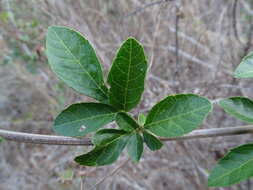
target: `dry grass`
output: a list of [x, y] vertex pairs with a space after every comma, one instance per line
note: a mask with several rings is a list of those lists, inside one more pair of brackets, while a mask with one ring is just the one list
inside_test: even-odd
[[[225, 0], [177, 0], [160, 3], [140, 9], [152, 1], [136, 0], [127, 1], [99, 0], [90, 1], [86, 0], [65, 1], [53, 0], [22, 0], [2, 0], [0, 10], [0, 44], [2, 60], [11, 57], [10, 64], [0, 66], [0, 126], [6, 129], [47, 134], [52, 134], [51, 123], [58, 111], [70, 103], [91, 100], [79, 95], [62, 84], [55, 76], [49, 68], [44, 54], [44, 38], [46, 30], [49, 25], [66, 25], [82, 32], [93, 44], [101, 60], [106, 75], [114, 55], [121, 42], [129, 36], [133, 36], [143, 43], [152, 67], [147, 78], [146, 88], [141, 105], [133, 113], [141, 112], [145, 113], [158, 101], [169, 94], [191, 92], [206, 96], [213, 100], [229, 96], [241, 95], [252, 97], [251, 80], [235, 80], [231, 74], [244, 55], [252, 49], [251, 30], [253, 24], [252, 17], [253, 6], [250, 0], [240, 0], [237, 6], [236, 20], [234, 20], [234, 0], [229, 1]], [[231, 137], [202, 140], [193, 140], [185, 142], [171, 142], [166, 144], [163, 149], [155, 153], [146, 150], [144, 155], [139, 164], [129, 162], [114, 176], [110, 177], [103, 183], [99, 185], [97, 189], [109, 189], [186, 190], [203, 190], [208, 189], [206, 184], [208, 171], [219, 158], [231, 147], [250, 140], [250, 136]], [[97, 168], [81, 167], [72, 162], [73, 155], [85, 151], [83, 147], [36, 146], [25, 144], [6, 143], [0, 146], [1, 157], [0, 162], [0, 190], [33, 189], [49, 190], [60, 189], [80, 189], [82, 184], [84, 190], [93, 185], [121, 162], [126, 159], [127, 155], [122, 156], [118, 162], [112, 166]], [[206, 128], [241, 125], [239, 122], [223, 113], [219, 108], [215, 107], [214, 111], [202, 127]], [[63, 182], [59, 176], [68, 168], [74, 168], [74, 179]], [[249, 181], [229, 188], [219, 188], [234, 190], [251, 190], [251, 182]], [[31, 73], [30, 66], [37, 71]], [[239, 39], [236, 38], [235, 24]], [[31, 62], [32, 56], [36, 57], [35, 61]], [[16, 48], [21, 52], [15, 55]], [[6, 11], [9, 17], [4, 17]], [[22, 55], [28, 56], [26, 60]]]

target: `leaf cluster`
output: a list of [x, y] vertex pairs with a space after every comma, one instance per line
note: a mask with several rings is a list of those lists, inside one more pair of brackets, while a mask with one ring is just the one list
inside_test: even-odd
[[[224, 186], [229, 186], [240, 182], [248, 179], [253, 176], [253, 146], [252, 142], [247, 144], [244, 144], [234, 148], [229, 151], [223, 158], [219, 160], [217, 164], [212, 170], [209, 177], [208, 182], [209, 186], [219, 187]], [[253, 124], [253, 101], [246, 97], [230, 97], [219, 101], [218, 105], [225, 110], [228, 114], [246, 123]], [[235, 71], [233, 75], [237, 78], [253, 78], [253, 52], [248, 55], [244, 57], [242, 61]]]
[[[78, 164], [89, 166], [101, 166], [111, 164], [116, 161], [125, 147], [133, 161], [138, 162], [143, 152], [144, 143], [152, 150], [157, 150], [161, 148], [163, 144], [158, 137], [175, 137], [184, 135], [199, 127], [212, 109], [212, 104], [208, 99], [194, 94], [184, 94], [170, 95], [165, 98], [152, 107], [146, 116], [140, 112], [137, 122], [129, 111], [136, 107], [139, 103], [143, 94], [148, 63], [143, 46], [135, 39], [131, 37], [124, 41], [118, 50], [112, 62], [112, 65], [106, 80], [104, 80], [103, 71], [98, 56], [89, 41], [78, 32], [70, 28], [59, 26], [51, 26], [48, 30], [46, 40], [46, 52], [50, 66], [57, 76], [69, 86], [78, 92], [96, 100], [98, 102], [80, 103], [71, 105], [60, 113], [56, 118], [53, 127], [54, 131], [62, 135], [67, 136], [82, 137], [90, 133], [94, 133], [92, 140], [95, 148], [89, 152], [79, 156], [74, 159]], [[114, 121], [117, 123], [117, 128], [101, 128]]]
[[[194, 94], [184, 94], [170, 95], [165, 98], [152, 107], [146, 116], [140, 112], [137, 122], [130, 112], [129, 112], [139, 104], [144, 90], [145, 82], [145, 78], [148, 66], [146, 57], [143, 46], [135, 39], [131, 37], [124, 41], [118, 50], [113, 60], [106, 82], [105, 82], [101, 65], [95, 51], [88, 40], [78, 32], [66, 27], [58, 26], [52, 26], [48, 29], [46, 42], [47, 50], [47, 55], [50, 66], [57, 76], [69, 86], [78, 92], [96, 100], [98, 102], [80, 103], [71, 105], [60, 113], [55, 120], [53, 128], [57, 133], [66, 136], [82, 137], [90, 133], [94, 133], [92, 140], [95, 148], [89, 152], [79, 156], [74, 159], [78, 164], [89, 166], [101, 166], [111, 164], [116, 161], [125, 148], [133, 161], [138, 162], [143, 152], [143, 147], [145, 143], [151, 150], [157, 150], [161, 148], [163, 144], [158, 137], [175, 137], [184, 135], [199, 127], [212, 109], [212, 104], [208, 99]], [[228, 186], [249, 178], [253, 176], [253, 144], [250, 143], [234, 148], [218, 162], [211, 172], [208, 181], [208, 186]], [[253, 101], [245, 97], [231, 97], [220, 100], [217, 104], [228, 113], [234, 117], [251, 124], [253, 123]], [[241, 63], [235, 71], [234, 76], [237, 78], [253, 78], [253, 52], [243, 59]], [[101, 129], [101, 128], [115, 121], [118, 127]]]

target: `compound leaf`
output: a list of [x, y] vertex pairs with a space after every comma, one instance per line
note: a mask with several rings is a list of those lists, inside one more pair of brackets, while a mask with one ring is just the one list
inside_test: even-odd
[[123, 43], [114, 59], [111, 69], [108, 76], [108, 82], [111, 87], [109, 91], [109, 95], [110, 103], [120, 110], [128, 111], [135, 107], [139, 102], [141, 98], [142, 94], [144, 90], [144, 82], [146, 74], [147, 68], [147, 62], [142, 45], [138, 41], [133, 38], [129, 38]]
[[252, 51], [249, 55], [245, 56], [239, 65], [236, 69], [234, 73], [234, 76], [237, 78], [252, 78], [253, 76], [253, 53]]
[[161, 141], [151, 134], [147, 132], [144, 131], [143, 134], [144, 141], [149, 148], [153, 151], [155, 150], [159, 150], [163, 145]]
[[110, 106], [105, 104], [97, 103], [81, 103], [77, 104], [73, 104], [63, 111], [56, 117], [53, 128], [55, 132], [65, 136], [76, 136], [80, 137], [97, 130], [107, 124], [115, 120], [116, 110]]
[[133, 161], [138, 162], [140, 159], [143, 152], [143, 139], [139, 133], [135, 133], [131, 134], [127, 144], [127, 150], [130, 157], [131, 157]]
[[245, 180], [253, 176], [253, 143], [249, 144], [245, 144], [232, 149], [231, 149], [229, 153], [222, 158], [212, 170], [208, 180], [208, 186], [218, 187], [225, 186], [229, 186], [238, 183], [243, 180]]
[[46, 40], [46, 52], [48, 59], [49, 63], [56, 75], [68, 85], [77, 91], [102, 102], [108, 102], [108, 92], [103, 80], [103, 76], [102, 69], [96, 54], [89, 41], [84, 38], [80, 33], [73, 30], [69, 28], [61, 26], [52, 26], [48, 28]]
[[131, 116], [124, 112], [119, 112], [116, 116], [116, 122], [121, 129], [128, 132], [131, 132], [139, 127], [138, 123], [136, 123], [136, 122]]
[[[112, 135], [108, 135], [109, 131], [104, 130], [101, 133], [102, 129], [97, 135], [96, 140], [94, 139], [92, 140], [102, 146], [97, 146], [91, 151], [85, 154], [76, 157], [74, 160], [81, 165], [90, 166], [100, 166], [107, 165], [111, 164], [116, 161], [126, 145], [129, 138], [123, 131], [118, 130], [118, 132], [114, 131]], [[104, 137], [97, 137], [101, 135]], [[104, 134], [107, 133], [107, 135]]]
[[149, 113], [146, 120], [144, 127], [158, 136], [169, 137], [174, 137], [183, 135], [190, 132], [198, 127], [203, 121], [211, 110], [212, 106], [211, 102], [207, 99], [193, 94], [179, 94], [177, 95], [173, 95], [169, 96], [154, 106]]
[[223, 108], [226, 112], [235, 117], [241, 120], [249, 123], [253, 123], [253, 101], [247, 98], [243, 97], [232, 97], [224, 99], [220, 101], [219, 102], [219, 106]]

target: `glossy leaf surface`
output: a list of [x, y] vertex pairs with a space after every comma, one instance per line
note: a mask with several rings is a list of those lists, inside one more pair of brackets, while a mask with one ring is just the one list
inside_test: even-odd
[[65, 136], [78, 136], [80, 137], [97, 130], [107, 124], [115, 120], [116, 110], [110, 106], [105, 104], [97, 103], [81, 103], [79, 104], [73, 104], [63, 111], [56, 117], [53, 128], [55, 132]]
[[147, 132], [143, 132], [143, 135], [144, 141], [149, 148], [153, 151], [155, 150], [159, 150], [163, 145], [161, 141], [151, 134]]
[[115, 133], [115, 136], [108, 135], [106, 138], [105, 134], [105, 130], [102, 135], [104, 137], [95, 137], [99, 139], [97, 142], [99, 142], [98, 144], [103, 146], [97, 146], [91, 151], [85, 154], [75, 157], [75, 161], [81, 165], [90, 166], [100, 166], [107, 165], [111, 164], [117, 160], [126, 145], [129, 138], [129, 137], [122, 133], [122, 135], [118, 135], [118, 133]]
[[253, 101], [247, 98], [243, 97], [232, 97], [224, 99], [220, 101], [219, 102], [219, 106], [223, 108], [226, 112], [235, 117], [241, 120], [249, 123], [253, 123]]
[[98, 131], [97, 131], [95, 135], [94, 136], [92, 141], [94, 145], [99, 146], [103, 146], [120, 137], [127, 134], [125, 131], [116, 129], [102, 129]]
[[234, 73], [234, 76], [237, 78], [252, 78], [253, 76], [253, 52], [250, 53], [250, 54], [243, 58], [243, 59], [239, 65], [236, 69]]
[[122, 112], [121, 112], [116, 115], [116, 122], [121, 129], [128, 132], [131, 132], [139, 127], [139, 126], [136, 122], [131, 116], [126, 113]]
[[253, 144], [251, 143], [252, 144], [247, 144], [234, 148], [218, 162], [216, 166], [212, 170], [208, 180], [208, 185], [211, 186], [219, 187], [224, 186], [229, 186], [238, 183], [243, 180], [245, 180], [253, 176]]
[[140, 134], [136, 133], [132, 133], [130, 137], [127, 144], [127, 150], [129, 155], [132, 159], [133, 161], [138, 162], [140, 159], [143, 152], [143, 140]]
[[77, 91], [102, 102], [108, 102], [108, 94], [106, 86], [104, 85], [102, 69], [98, 59], [94, 50], [90, 44], [80, 33], [73, 30], [69, 28], [61, 26], [52, 26], [48, 28], [46, 40], [46, 52], [50, 66], [60, 79], [64, 81], [67, 85], [71, 87]]
[[179, 94], [175, 95], [169, 96], [154, 106], [149, 113], [144, 127], [152, 132], [158, 136], [167, 137], [174, 137], [183, 135], [190, 132], [195, 129], [199, 127], [206, 117], [211, 110], [212, 109], [212, 105], [208, 99], [192, 94]]
[[143, 114], [139, 114], [138, 117], [138, 121], [139, 125], [143, 126], [145, 124], [146, 120], [146, 116]]
[[123, 43], [114, 59], [111, 69], [108, 76], [108, 82], [111, 87], [109, 91], [109, 95], [110, 103], [120, 110], [128, 111], [135, 107], [139, 102], [141, 98], [142, 94], [144, 90], [144, 82], [146, 74], [147, 68], [147, 63], [146, 59], [142, 45], [138, 43], [138, 41], [133, 38], [129, 38]]

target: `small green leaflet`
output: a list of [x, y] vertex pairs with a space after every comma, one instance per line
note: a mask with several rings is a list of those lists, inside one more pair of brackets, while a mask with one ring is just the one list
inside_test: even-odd
[[[104, 82], [102, 69], [98, 58], [91, 44], [78, 32], [70, 28], [59, 26], [52, 26], [48, 28], [46, 43], [46, 52], [50, 66], [57, 76], [69, 86], [77, 91], [95, 99], [102, 103], [82, 103], [74, 104], [65, 109], [56, 117], [53, 128], [55, 132], [65, 136], [70, 136], [81, 137], [91, 132], [95, 132], [92, 141], [96, 148], [87, 153], [76, 157], [75, 161], [81, 165], [90, 166], [98, 166], [109, 165], [116, 161], [125, 147], [129, 155], [133, 161], [138, 162], [143, 154], [143, 142], [152, 150], [157, 150], [161, 148], [163, 144], [156, 136], [171, 137], [181, 136], [193, 130], [199, 126], [207, 116], [212, 109], [212, 105], [208, 99], [192, 94], [182, 94], [169, 96], [154, 106], [147, 116], [140, 114], [138, 117], [138, 122], [129, 114], [125, 112], [135, 108], [141, 99], [144, 89], [144, 83], [148, 66], [143, 46], [135, 39], [131, 37], [124, 41], [114, 58], [112, 66], [107, 79], [110, 89], [108, 90]], [[98, 129], [115, 120], [120, 129]], [[243, 113], [247, 111], [251, 105], [243, 103], [244, 107]], [[66, 176], [70, 178], [73, 177], [71, 172], [67, 172]], [[252, 63], [246, 62], [252, 67]], [[249, 66], [243, 68], [249, 68]]]
[[78, 156], [74, 159], [78, 164], [88, 166], [100, 166], [107, 165], [111, 164], [116, 161], [126, 145], [129, 138], [125, 132], [121, 130], [111, 129], [105, 129], [98, 131], [93, 140], [93, 142], [98, 143], [98, 145], [91, 151], [87, 153], [80, 156]]
[[250, 54], [243, 58], [243, 59], [239, 65], [236, 69], [234, 73], [234, 77], [239, 78], [252, 78], [253, 76], [253, 52], [250, 53]]
[[146, 121], [146, 116], [144, 114], [140, 113], [138, 116], [138, 121], [139, 125], [144, 126], [144, 125]]
[[124, 112], [121, 112], [116, 115], [116, 122], [121, 129], [128, 132], [132, 132], [133, 131], [139, 127], [138, 123], [136, 123], [136, 122], [131, 116]]
[[144, 131], [143, 134], [144, 141], [146, 144], [150, 149], [150, 150], [154, 151], [155, 150], [159, 150], [163, 145], [161, 141], [151, 134], [147, 132]]
[[107, 124], [115, 120], [116, 110], [110, 106], [105, 104], [97, 103], [81, 103], [77, 104], [73, 104], [63, 111], [56, 117], [53, 128], [55, 132], [65, 136], [75, 136], [80, 137], [97, 130]]
[[98, 131], [97, 131], [92, 140], [93, 144], [97, 146], [103, 146], [109, 143], [115, 139], [116, 139], [122, 136], [122, 135], [126, 135], [126, 132], [122, 130], [112, 129], [102, 129]]
[[165, 137], [174, 137], [183, 135], [190, 132], [198, 127], [203, 121], [207, 117], [208, 113], [212, 110], [212, 106], [211, 102], [207, 99], [193, 94], [180, 94], [174, 95], [169, 96], [154, 106], [149, 113], [144, 127], [148, 130], [154, 133], [155, 135]]
[[90, 44], [80, 33], [73, 30], [69, 28], [61, 26], [52, 26], [48, 28], [46, 40], [46, 52], [49, 63], [56, 75], [68, 85], [77, 91], [107, 104], [108, 98], [107, 89], [104, 83], [102, 69], [96, 54], [94, 50]]
[[219, 106], [223, 108], [226, 112], [235, 117], [241, 120], [249, 123], [253, 123], [253, 101], [247, 98], [243, 97], [232, 97], [224, 99], [220, 101], [219, 102]]
[[138, 162], [142, 154], [143, 150], [143, 140], [139, 133], [137, 131], [139, 127], [138, 123], [134, 120], [131, 116], [124, 112], [119, 112], [116, 117], [116, 121], [119, 127], [123, 130], [129, 133], [129, 139], [127, 145], [127, 149], [129, 156], [134, 160], [132, 161]]
[[139, 133], [135, 133], [131, 134], [127, 144], [127, 150], [130, 157], [131, 157], [133, 161], [138, 162], [140, 159], [143, 152], [143, 139]]
[[133, 38], [128, 38], [121, 46], [114, 60], [110, 71], [108, 77], [108, 82], [111, 87], [109, 91], [109, 95], [110, 103], [120, 110], [128, 111], [135, 107], [139, 102], [141, 98], [142, 94], [144, 90], [144, 82], [146, 74], [147, 68], [147, 61], [145, 55], [144, 50], [142, 46], [138, 41]]
[[0, 137], [0, 143], [4, 142], [4, 138]]
[[231, 149], [229, 153], [223, 157], [213, 169], [209, 177], [208, 182], [208, 186], [213, 187], [218, 187], [229, 186], [240, 182], [249, 178], [253, 176], [253, 143], [249, 144], [245, 144], [235, 148]]

